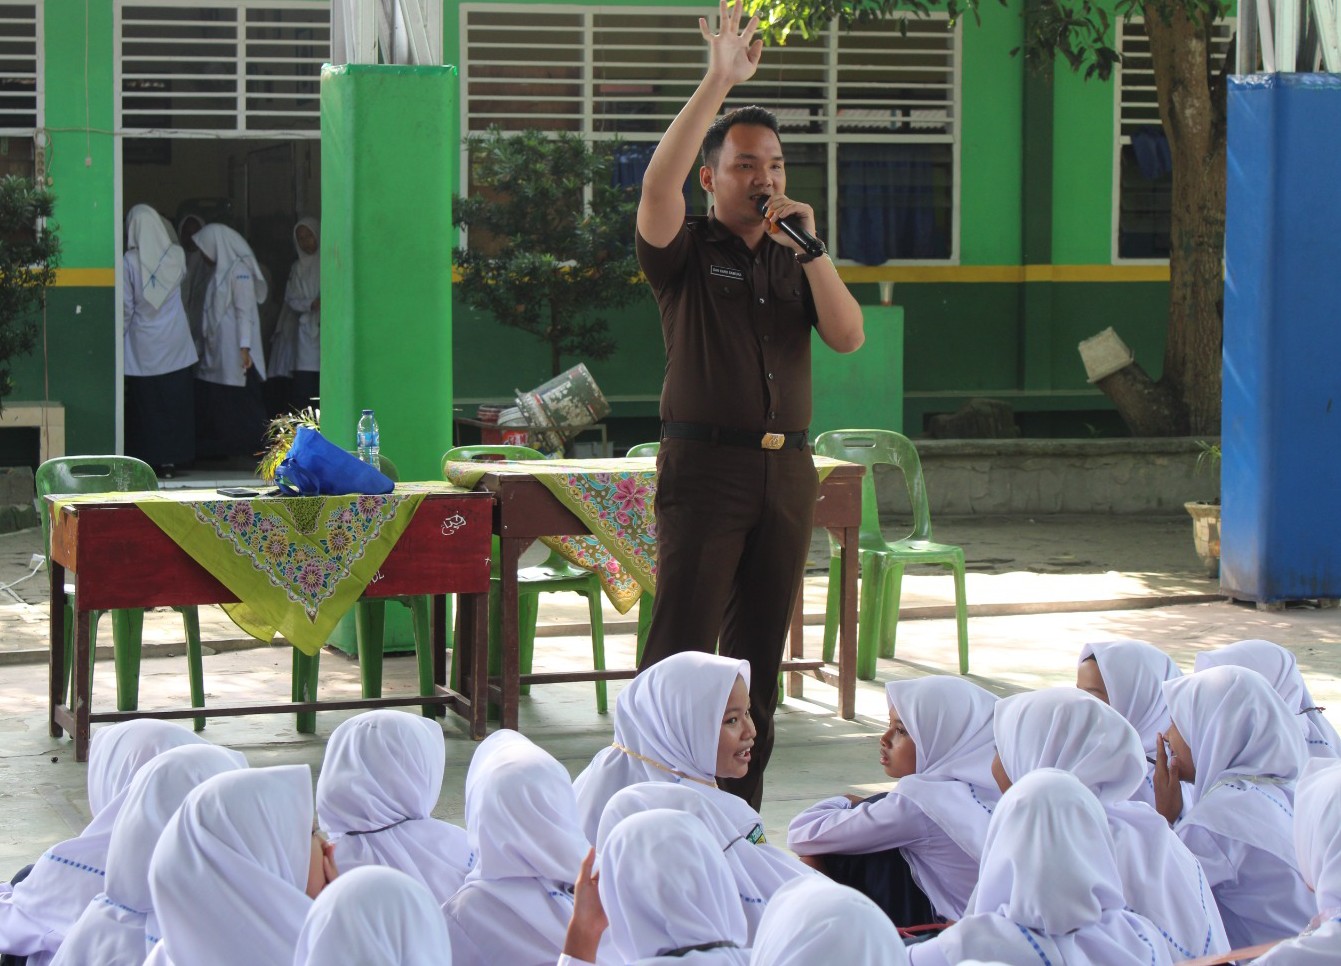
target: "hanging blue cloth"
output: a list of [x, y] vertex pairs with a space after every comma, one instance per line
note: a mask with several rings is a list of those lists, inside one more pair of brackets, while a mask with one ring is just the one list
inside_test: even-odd
[[934, 259], [950, 257], [950, 247], [948, 178], [934, 159], [941, 146], [933, 144], [855, 144], [842, 147], [839, 162], [839, 255], [865, 265], [879, 265], [893, 259]]
[[1161, 126], [1144, 126], [1137, 129], [1131, 136], [1131, 144], [1137, 165], [1143, 178], [1147, 180], [1156, 180], [1173, 172], [1170, 146]]

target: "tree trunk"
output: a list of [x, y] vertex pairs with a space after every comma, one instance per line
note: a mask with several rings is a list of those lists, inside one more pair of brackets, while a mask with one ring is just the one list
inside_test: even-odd
[[1158, 384], [1174, 401], [1167, 430], [1169, 434], [1218, 435], [1220, 422], [1222, 354], [1223, 266], [1226, 190], [1226, 84], [1224, 64], [1211, 62], [1210, 45], [1211, 27], [1188, 18], [1185, 6], [1152, 2], [1145, 4], [1145, 26], [1150, 42], [1161, 117], [1172, 155], [1172, 199], [1169, 314], [1163, 372]]

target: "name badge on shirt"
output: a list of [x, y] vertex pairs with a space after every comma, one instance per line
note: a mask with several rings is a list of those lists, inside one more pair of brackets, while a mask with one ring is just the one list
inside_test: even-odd
[[710, 274], [714, 276], [728, 278], [735, 280], [743, 281], [745, 277], [743, 271], [733, 267], [728, 266], [710, 265]]
[[757, 824], [746, 837], [753, 844], [766, 844], [765, 831], [761, 824]]

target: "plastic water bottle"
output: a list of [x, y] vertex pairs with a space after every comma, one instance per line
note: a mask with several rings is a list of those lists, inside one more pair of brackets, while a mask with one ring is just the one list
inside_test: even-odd
[[364, 409], [358, 422], [356, 434], [357, 455], [360, 460], [369, 464], [376, 469], [380, 469], [380, 433], [373, 409]]

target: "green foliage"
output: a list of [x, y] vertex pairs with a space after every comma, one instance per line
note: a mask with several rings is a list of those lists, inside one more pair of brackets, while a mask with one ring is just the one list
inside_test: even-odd
[[597, 360], [608, 358], [616, 348], [607, 322], [592, 311], [626, 304], [641, 292], [633, 247], [636, 192], [611, 185], [611, 154], [615, 145], [605, 141], [589, 145], [577, 134], [561, 133], [550, 138], [540, 131], [505, 132], [493, 127], [485, 135], [469, 138], [473, 195], [453, 198], [453, 224], [471, 229], [470, 246], [453, 251], [462, 295], [468, 305], [489, 312], [503, 324], [526, 331], [550, 346], [553, 374], [560, 373], [562, 355]]
[[36, 343], [38, 314], [45, 303], [46, 289], [54, 283], [60, 248], [54, 224], [47, 222], [54, 210], [54, 196], [28, 179], [14, 176], [0, 178], [0, 398], [13, 390], [9, 359], [32, 351]]
[[[1121, 58], [1112, 45], [1112, 24], [1109, 12], [1091, 0], [1030, 0], [1025, 9], [1026, 35], [1024, 44], [1011, 52], [1022, 55], [1032, 69], [1048, 71], [1058, 56], [1074, 71], [1106, 81]], [[924, 0], [745, 0], [745, 12], [761, 17], [761, 31], [767, 43], [783, 44], [792, 32], [809, 39], [836, 19], [842, 27], [883, 20], [899, 20], [906, 30], [907, 16], [924, 18], [937, 9], [947, 12], [952, 26], [967, 13], [980, 23], [980, 0], [947, 0], [943, 3]], [[1113, 13], [1124, 20], [1137, 14], [1169, 20], [1177, 9], [1184, 11], [1196, 22], [1208, 25], [1229, 10], [1227, 0], [1116, 0]]]
[[1195, 469], [1198, 473], [1207, 470], [1218, 474], [1222, 453], [1220, 443], [1212, 443], [1206, 440], [1197, 440], [1196, 445], [1200, 451], [1195, 464]]

